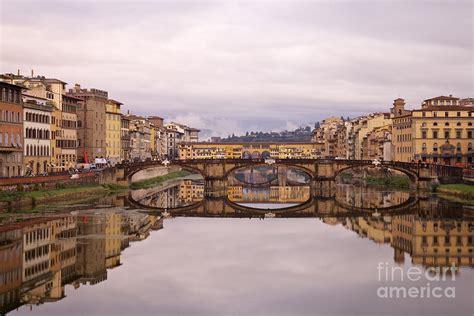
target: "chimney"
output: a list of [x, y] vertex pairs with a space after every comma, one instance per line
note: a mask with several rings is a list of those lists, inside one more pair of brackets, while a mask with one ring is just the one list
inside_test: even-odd
[[31, 72], [31, 76], [33, 79], [34, 75], [34, 71], [32, 68]]
[[17, 75], [20, 76], [20, 69], [17, 69]]

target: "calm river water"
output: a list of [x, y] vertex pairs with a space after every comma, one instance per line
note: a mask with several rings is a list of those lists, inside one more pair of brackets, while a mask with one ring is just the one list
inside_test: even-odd
[[[415, 196], [409, 192], [398, 192], [340, 186], [331, 196], [313, 197], [306, 187], [231, 188], [226, 199], [202, 200], [202, 182], [186, 180], [170, 183], [165, 186], [105, 198], [95, 202], [96, 207], [81, 205], [60, 207], [57, 212], [45, 214], [2, 214], [0, 230], [0, 312], [17, 315], [473, 315], [473, 289], [474, 209], [428, 196]], [[130, 197], [144, 206], [136, 210], [129, 204]], [[175, 211], [172, 207], [181, 207], [181, 211]]]

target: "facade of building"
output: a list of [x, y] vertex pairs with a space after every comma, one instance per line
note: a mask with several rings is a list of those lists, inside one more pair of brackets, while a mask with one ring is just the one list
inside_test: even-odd
[[152, 123], [147, 120], [144, 117], [132, 115], [125, 116], [130, 120], [129, 130], [130, 140], [130, 158], [133, 160], [142, 160], [151, 159], [152, 157], [150, 141], [151, 127]]
[[122, 104], [117, 101], [109, 99], [106, 104], [106, 157], [109, 162], [113, 165], [121, 161], [121, 110], [120, 108]]
[[23, 163], [23, 110], [22, 87], [17, 85], [11, 84], [4, 82], [0, 82], [0, 168], [0, 177], [6, 177], [19, 176], [23, 175], [24, 171], [22, 167]]
[[252, 158], [257, 159], [262, 158], [295, 159], [316, 158], [318, 153], [322, 148], [322, 144], [316, 143], [221, 143], [199, 142], [184, 142], [179, 144], [179, 159], [183, 160], [190, 159], [248, 159]]
[[451, 97], [442, 96], [429, 99], [424, 101], [421, 108], [412, 112], [413, 129], [413, 160], [417, 161], [419, 160], [433, 163], [453, 165], [463, 165], [472, 164], [474, 155], [473, 149], [474, 141], [474, 106], [470, 105], [460, 105], [459, 98]]
[[60, 165], [64, 168], [73, 168], [76, 166], [77, 158], [77, 147], [78, 143], [77, 130], [77, 107], [83, 103], [81, 99], [66, 95], [62, 95], [61, 125], [61, 138], [56, 137], [56, 147], [61, 149], [60, 160]]
[[108, 99], [108, 95], [107, 91], [95, 89], [84, 89], [77, 83], [74, 88], [70, 89], [67, 95], [81, 99], [82, 101], [77, 109], [78, 142], [77, 157], [78, 162], [93, 162], [95, 158], [105, 158], [106, 154], [106, 104]]
[[131, 159], [131, 154], [130, 133], [130, 120], [127, 116], [122, 114], [121, 117], [121, 153], [120, 157], [122, 161], [123, 160], [127, 161]]
[[63, 111], [63, 99], [67, 83], [61, 80], [53, 78], [47, 78], [43, 76], [33, 76], [33, 72], [31, 77], [25, 76], [18, 74], [17, 75], [9, 74], [1, 75], [1, 79], [5, 82], [19, 85], [27, 89], [27, 95], [45, 99], [53, 106], [53, 111], [51, 115], [51, 138], [50, 163], [52, 171], [60, 171], [75, 166], [76, 158], [76, 147], [77, 133], [75, 125], [76, 123], [76, 115], [74, 112], [74, 106], [67, 105]]
[[412, 139], [413, 135], [412, 112], [405, 109], [405, 99], [399, 98], [395, 100], [391, 109], [391, 115], [393, 127], [392, 130], [392, 142], [393, 146], [392, 155], [392, 160], [397, 161], [408, 162], [412, 161], [413, 157], [413, 152]]
[[23, 159], [23, 163], [25, 175], [46, 173], [52, 171], [51, 166], [51, 121], [54, 108], [46, 99], [23, 94], [23, 134], [24, 140]]

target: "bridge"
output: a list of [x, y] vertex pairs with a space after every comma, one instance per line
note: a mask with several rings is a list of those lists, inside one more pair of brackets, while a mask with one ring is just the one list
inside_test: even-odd
[[[283, 166], [303, 171], [311, 180], [311, 188], [316, 192], [330, 189], [335, 187], [335, 181], [337, 176], [346, 170], [363, 167], [375, 167], [396, 170], [408, 176], [414, 188], [428, 188], [432, 181], [438, 180], [442, 183], [461, 182], [463, 178], [463, 168], [453, 166], [387, 161], [381, 161], [376, 165], [370, 160], [316, 159], [276, 159], [270, 162], [272, 166]], [[242, 168], [270, 165], [266, 159], [194, 159], [192, 160], [172, 160], [169, 166], [178, 166], [182, 168], [202, 175], [205, 182], [205, 194], [209, 196], [225, 196], [229, 176], [233, 171]], [[118, 165], [117, 176], [118, 182], [129, 183], [133, 175], [142, 170], [164, 165], [157, 160], [128, 165]]]
[[184, 206], [173, 208], [161, 208], [147, 205], [133, 199], [132, 193], [127, 196], [127, 203], [131, 206], [152, 213], [160, 213], [166, 210], [173, 216], [234, 217], [261, 217], [268, 213], [272, 213], [277, 217], [335, 217], [333, 218], [365, 216], [376, 214], [391, 215], [402, 214], [412, 211], [417, 208], [420, 200], [426, 200], [416, 195], [410, 196], [407, 200], [397, 205], [374, 208], [368, 208], [353, 206], [337, 200], [334, 196], [329, 197], [321, 196], [313, 196], [303, 203], [292, 206], [274, 209], [269, 209], [257, 208], [246, 205], [233, 202], [227, 196], [217, 197], [206, 197], [201, 201]]

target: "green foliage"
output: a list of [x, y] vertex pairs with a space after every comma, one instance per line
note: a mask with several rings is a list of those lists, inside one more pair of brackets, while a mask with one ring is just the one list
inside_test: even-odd
[[130, 189], [144, 189], [152, 187], [165, 181], [186, 176], [192, 173], [186, 171], [182, 170], [184, 171], [179, 171], [170, 173], [162, 176], [159, 176], [141, 181], [132, 183], [130, 187], [132, 188]]
[[101, 186], [111, 191], [120, 191], [128, 189], [128, 187], [117, 184], [105, 184]]
[[410, 181], [408, 177], [402, 176], [380, 177], [372, 177], [370, 176], [365, 179], [367, 184], [370, 185], [380, 185], [389, 186], [394, 188], [405, 189], [409, 189], [410, 185]]
[[444, 185], [439, 185], [436, 190], [436, 192], [441, 193], [452, 194], [467, 200], [474, 200], [474, 187], [473, 185], [461, 184], [442, 184]]

